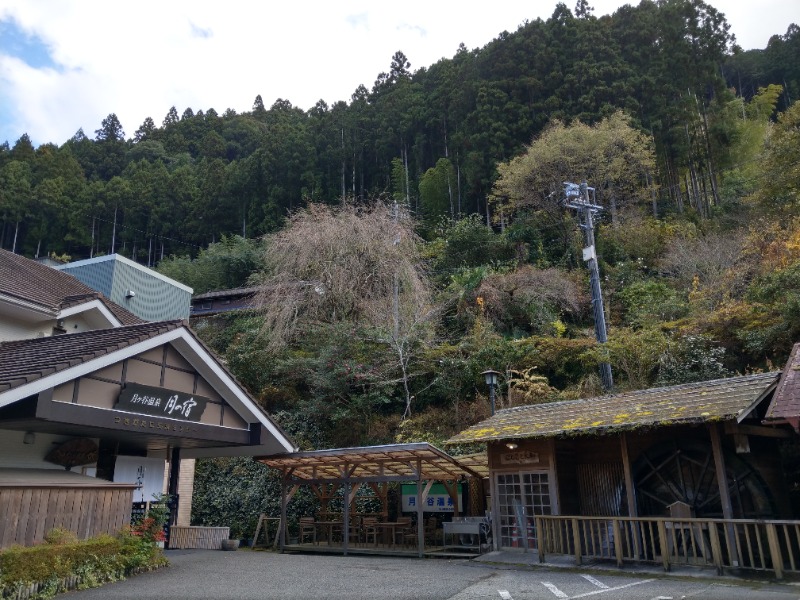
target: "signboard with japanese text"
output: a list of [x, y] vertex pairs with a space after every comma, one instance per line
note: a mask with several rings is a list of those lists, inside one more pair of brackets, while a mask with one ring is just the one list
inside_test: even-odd
[[180, 420], [198, 422], [202, 415], [209, 399], [205, 397], [156, 387], [132, 383], [129, 383], [122, 389], [115, 408], [119, 410]]
[[539, 453], [526, 450], [516, 450], [512, 451], [505, 451], [500, 454], [500, 464], [505, 465], [514, 464], [518, 465], [539, 464]]
[[[424, 506], [424, 512], [433, 512], [450, 513], [454, 512], [453, 501], [442, 484], [434, 484], [431, 488]], [[417, 512], [417, 488], [416, 484], [402, 484], [402, 512]], [[458, 484], [458, 508], [459, 514], [463, 514], [463, 484]]]

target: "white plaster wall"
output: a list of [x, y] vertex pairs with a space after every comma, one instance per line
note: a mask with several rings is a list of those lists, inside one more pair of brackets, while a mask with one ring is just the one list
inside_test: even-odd
[[10, 341], [35, 338], [39, 337], [48, 336], [52, 333], [52, 329], [55, 324], [55, 320], [51, 321], [35, 322], [24, 322], [4, 315], [0, 315], [0, 341]]
[[[0, 341], [11, 341], [51, 336], [57, 323], [55, 319], [35, 322], [23, 321], [15, 318], [0, 314]], [[90, 326], [84, 317], [79, 314], [63, 319], [63, 327], [67, 333], [77, 333], [91, 330], [96, 328]]]
[[[39, 433], [35, 433], [35, 443], [28, 445], [23, 443], [24, 431], [0, 430], [0, 467], [8, 468], [41, 469], [50, 469], [63, 470], [64, 467], [44, 461], [44, 457], [59, 444], [70, 439], [70, 437]], [[75, 467], [72, 471], [81, 472], [80, 467]]]

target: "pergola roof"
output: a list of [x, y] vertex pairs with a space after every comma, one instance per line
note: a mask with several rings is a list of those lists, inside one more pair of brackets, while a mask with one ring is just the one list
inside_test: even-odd
[[463, 476], [481, 477], [481, 473], [428, 443], [409, 443], [388, 445], [311, 451], [261, 457], [257, 459], [269, 466], [280, 470], [295, 479], [304, 480], [309, 483], [319, 483], [339, 481], [379, 481], [456, 480]]

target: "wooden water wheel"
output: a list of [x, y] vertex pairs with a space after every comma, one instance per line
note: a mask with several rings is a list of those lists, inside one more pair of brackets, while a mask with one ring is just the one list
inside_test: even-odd
[[[653, 446], [640, 456], [632, 468], [639, 516], [665, 516], [669, 514], [669, 506], [681, 501], [689, 506], [693, 517], [704, 518], [723, 518], [722, 506], [711, 444], [695, 440], [674, 440]], [[727, 483], [732, 505], [734, 518], [772, 518], [776, 513], [771, 496], [765, 483], [756, 471], [737, 455], [725, 453]]]

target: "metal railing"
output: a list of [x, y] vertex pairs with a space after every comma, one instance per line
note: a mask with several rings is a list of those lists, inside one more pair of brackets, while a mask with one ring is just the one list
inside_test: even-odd
[[547, 515], [534, 518], [538, 534], [538, 550], [540, 562], [544, 562], [548, 554], [573, 555], [578, 566], [585, 560], [614, 560], [620, 568], [626, 563], [660, 563], [667, 572], [674, 566], [698, 566], [715, 568], [720, 575], [725, 569], [738, 569], [771, 572], [779, 579], [786, 573], [800, 573], [800, 521], [680, 518], [584, 517]]

